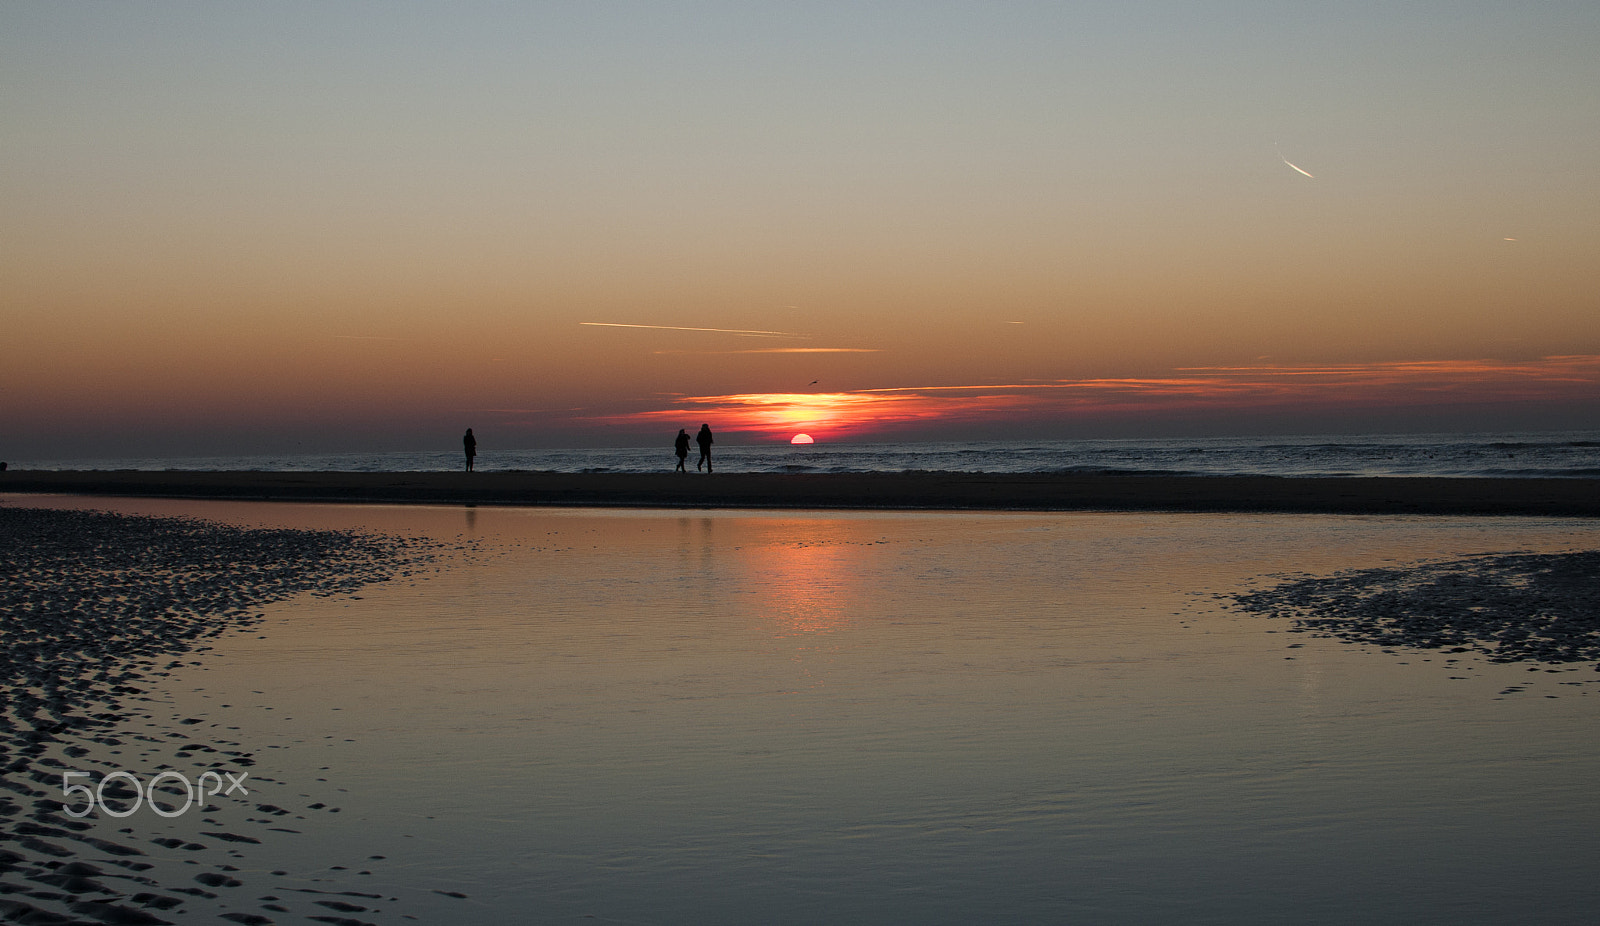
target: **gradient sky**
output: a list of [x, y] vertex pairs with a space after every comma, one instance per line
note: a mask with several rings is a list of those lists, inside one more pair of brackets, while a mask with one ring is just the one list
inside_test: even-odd
[[676, 430], [710, 420], [731, 443], [786, 439], [801, 429], [825, 440], [1120, 436], [1595, 427], [1600, 406], [1600, 3], [1213, 2], [989, 3], [0, 3], [0, 458], [451, 448], [468, 425], [489, 449], [668, 444]]

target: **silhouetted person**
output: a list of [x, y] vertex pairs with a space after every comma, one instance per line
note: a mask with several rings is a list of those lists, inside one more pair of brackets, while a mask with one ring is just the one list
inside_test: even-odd
[[471, 428], [468, 427], [463, 438], [463, 442], [465, 457], [465, 468], [467, 472], [473, 471], [477, 443]]
[[677, 462], [675, 472], [686, 472], [686, 459], [689, 452], [690, 438], [685, 429], [680, 429], [675, 440], [675, 451]]
[[697, 472], [703, 465], [707, 473], [712, 471], [711, 458], [711, 449], [713, 442], [713, 436], [708, 424], [703, 424], [695, 438], [700, 450], [700, 457], [697, 463]]

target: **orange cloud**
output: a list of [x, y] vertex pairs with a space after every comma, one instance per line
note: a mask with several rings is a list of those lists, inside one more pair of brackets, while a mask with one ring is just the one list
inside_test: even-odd
[[833, 437], [914, 421], [941, 418], [948, 412], [947, 403], [930, 404], [925, 396], [914, 395], [878, 395], [859, 393], [793, 393], [682, 397], [674, 407], [592, 419], [612, 423], [673, 423], [687, 419], [717, 419], [720, 430], [757, 433], [787, 439], [796, 431]]
[[723, 431], [752, 433], [786, 440], [798, 430], [822, 439], [859, 437], [921, 423], [959, 423], [1066, 418], [1154, 411], [1265, 409], [1279, 407], [1341, 409], [1559, 401], [1600, 398], [1600, 356], [1578, 355], [1519, 362], [1485, 360], [1404, 362], [1309, 366], [1275, 365], [1185, 368], [1165, 377], [1067, 380], [1005, 384], [884, 387], [837, 393], [790, 393], [676, 397], [671, 407], [584, 419], [615, 424], [674, 424], [687, 420], [715, 420]]

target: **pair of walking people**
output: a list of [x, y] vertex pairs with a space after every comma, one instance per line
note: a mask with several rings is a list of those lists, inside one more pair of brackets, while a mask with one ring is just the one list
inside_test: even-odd
[[[700, 457], [697, 463], [697, 470], [703, 468], [708, 472], [712, 472], [711, 451], [713, 436], [708, 424], [703, 424], [694, 439], [700, 450]], [[681, 428], [675, 442], [675, 453], [677, 457], [675, 472], [686, 472], [686, 461], [689, 450], [690, 436]]]

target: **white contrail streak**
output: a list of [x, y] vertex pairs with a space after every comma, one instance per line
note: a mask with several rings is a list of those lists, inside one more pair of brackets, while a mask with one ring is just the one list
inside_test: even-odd
[[[1314, 175], [1291, 162], [1282, 154], [1281, 149], [1277, 150], [1281, 161], [1294, 170], [1310, 179], [1315, 179]], [[1278, 147], [1275, 144], [1275, 149]]]
[[1315, 179], [1314, 175], [1283, 158], [1283, 162], [1288, 166], [1308, 178]]
[[594, 322], [581, 322], [580, 325], [604, 327], [632, 328], [637, 329], [691, 331], [723, 333], [729, 333], [748, 336], [804, 338], [808, 336], [801, 334], [775, 331], [673, 326]]
[[881, 349], [810, 347], [798, 347], [794, 348], [769, 348], [717, 351], [659, 350], [653, 353], [665, 355], [670, 354], [717, 355], [738, 354], [823, 354], [868, 353], [882, 352]]

